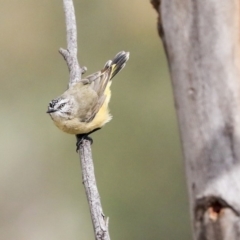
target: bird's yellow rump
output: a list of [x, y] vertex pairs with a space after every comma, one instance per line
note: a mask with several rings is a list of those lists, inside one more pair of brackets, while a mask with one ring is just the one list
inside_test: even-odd
[[111, 95], [110, 87], [112, 82], [111, 80], [125, 65], [129, 57], [129, 53], [122, 51], [117, 54], [113, 59], [107, 62], [102, 70], [88, 76], [77, 83], [71, 86], [60, 96], [52, 100], [49, 104], [47, 113], [49, 113], [56, 126], [63, 131], [70, 134], [81, 135], [87, 136], [89, 134], [100, 128], [110, 121], [112, 117], [110, 115], [108, 106]]

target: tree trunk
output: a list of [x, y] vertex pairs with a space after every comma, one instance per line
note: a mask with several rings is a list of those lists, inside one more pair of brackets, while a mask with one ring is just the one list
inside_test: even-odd
[[152, 0], [153, 5], [159, 14], [158, 27], [159, 33], [162, 38], [168, 60], [172, 83], [184, 156], [193, 231], [195, 240], [233, 240], [240, 239], [240, 60], [240, 33], [240, 0], [166, 0]]

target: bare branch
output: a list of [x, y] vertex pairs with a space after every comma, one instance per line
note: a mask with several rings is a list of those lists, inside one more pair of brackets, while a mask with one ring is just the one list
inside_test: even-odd
[[[110, 240], [108, 229], [108, 219], [105, 219], [101, 205], [100, 198], [97, 188], [96, 181], [94, 173], [94, 167], [92, 157], [90, 141], [85, 139], [80, 145], [79, 154], [81, 163], [83, 183], [84, 185], [90, 209], [93, 226], [94, 227], [95, 237], [96, 240]], [[81, 80], [81, 74], [85, 73], [87, 69], [85, 66], [81, 68], [78, 62], [77, 55], [77, 35], [75, 15], [74, 6], [72, 0], [63, 0], [65, 16], [66, 18], [67, 40], [67, 50], [60, 48], [59, 51], [66, 61], [69, 69], [70, 77], [69, 83], [69, 87], [77, 82]]]
[[105, 218], [102, 208], [99, 193], [97, 188], [96, 181], [94, 173], [94, 167], [92, 159], [91, 148], [90, 143], [88, 140], [84, 140], [80, 147], [79, 155], [81, 160], [82, 170], [82, 176], [83, 182], [88, 200], [88, 201], [90, 208], [93, 226], [94, 226], [95, 236], [96, 240], [110, 240], [108, 229], [108, 218]]
[[64, 58], [67, 63], [70, 75], [69, 86], [81, 80], [81, 75], [83, 71], [82, 71], [77, 58], [77, 36], [76, 21], [74, 8], [72, 0], [63, 0], [66, 23], [67, 41], [67, 50], [60, 48], [59, 51], [60, 53]]

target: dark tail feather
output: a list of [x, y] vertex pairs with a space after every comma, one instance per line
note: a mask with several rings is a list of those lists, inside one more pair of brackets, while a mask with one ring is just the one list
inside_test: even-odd
[[113, 66], [113, 71], [111, 75], [111, 79], [110, 77], [111, 80], [119, 71], [125, 67], [127, 60], [128, 62], [129, 56], [129, 52], [122, 51], [118, 53], [114, 58], [111, 63], [112, 68]]

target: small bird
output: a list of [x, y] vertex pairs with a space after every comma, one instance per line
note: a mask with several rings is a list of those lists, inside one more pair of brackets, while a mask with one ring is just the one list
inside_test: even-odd
[[111, 120], [112, 116], [110, 115], [108, 106], [111, 95], [110, 87], [112, 82], [111, 80], [120, 70], [124, 68], [129, 58], [129, 52], [120, 51], [112, 60], [107, 61], [103, 69], [102, 70], [90, 75], [69, 87], [62, 95], [50, 101], [47, 112], [51, 117], [56, 126], [63, 131], [70, 134], [75, 134], [77, 138], [77, 151], [83, 139], [89, 139], [92, 143], [92, 139], [88, 135], [102, 128], [105, 124]]

